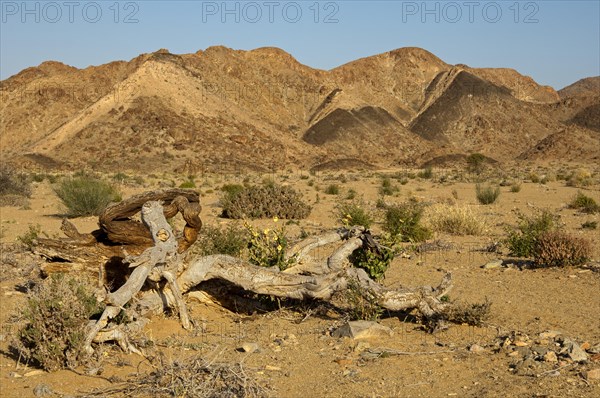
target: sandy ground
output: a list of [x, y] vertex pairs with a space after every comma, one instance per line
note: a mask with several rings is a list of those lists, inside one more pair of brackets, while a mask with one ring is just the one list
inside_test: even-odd
[[[564, 181], [553, 181], [546, 184], [523, 182], [521, 192], [513, 193], [505, 186], [497, 203], [487, 206], [477, 205], [473, 182], [440, 182], [437, 175], [434, 180], [412, 179], [405, 185], [397, 184], [400, 193], [385, 199], [389, 202], [401, 202], [413, 196], [424, 202], [452, 202], [469, 205], [488, 226], [483, 236], [452, 236], [439, 234], [435, 237], [453, 245], [450, 249], [395, 259], [387, 273], [383, 284], [393, 287], [401, 286], [436, 285], [446, 271], [452, 271], [455, 285], [450, 298], [466, 302], [492, 300], [491, 316], [485, 326], [451, 325], [449, 329], [435, 334], [426, 333], [418, 324], [385, 313], [380, 322], [394, 331], [394, 336], [359, 341], [331, 337], [330, 332], [345, 321], [334, 311], [283, 310], [254, 313], [241, 298], [227, 297], [227, 308], [214, 303], [187, 302], [197, 327], [192, 331], [183, 330], [175, 317], [155, 316], [143, 332], [169, 360], [198, 354], [222, 362], [242, 362], [246, 372], [264, 385], [270, 386], [276, 397], [507, 397], [600, 397], [600, 380], [586, 379], [586, 371], [600, 368], [600, 357], [591, 355], [585, 364], [539, 362], [534, 372], [542, 377], [519, 374], [510, 368], [520, 359], [515, 346], [500, 348], [501, 339], [514, 333], [529, 337], [525, 344], [530, 347], [541, 344], [539, 333], [554, 329], [586, 347], [600, 344], [600, 275], [594, 267], [538, 269], [508, 267], [482, 270], [481, 265], [498, 258], [508, 261], [506, 254], [481, 252], [477, 250], [505, 237], [505, 226], [517, 223], [516, 209], [530, 215], [534, 208], [547, 208], [560, 215], [566, 231], [593, 240], [595, 265], [600, 259], [599, 230], [582, 230], [583, 221], [600, 221], [600, 215], [584, 215], [566, 206], [579, 189], [566, 186]], [[133, 374], [152, 370], [149, 362], [140, 356], [122, 353], [117, 347], [108, 346], [101, 377], [81, 374], [66, 370], [47, 374], [19, 364], [9, 352], [9, 343], [16, 326], [10, 319], [25, 302], [27, 296], [20, 287], [30, 278], [37, 278], [36, 269], [23, 263], [7, 264], [10, 252], [2, 255], [4, 277], [0, 280], [1, 320], [0, 345], [0, 396], [8, 397], [53, 396], [69, 396], [112, 385], [107, 379], [124, 380]], [[292, 185], [314, 206], [309, 218], [286, 228], [291, 239], [299, 236], [301, 227], [310, 233], [337, 226], [333, 209], [351, 188], [374, 206], [381, 180], [377, 173], [345, 173], [313, 175], [298, 173], [274, 176], [277, 181]], [[62, 236], [59, 228], [64, 211], [49, 183], [35, 183], [30, 205], [26, 208], [0, 207], [1, 239], [4, 251], [33, 224], [50, 237]], [[225, 182], [242, 182], [242, 176], [203, 176], [195, 179], [202, 193], [202, 219], [207, 226], [229, 222], [219, 218], [218, 189]], [[146, 178], [144, 186], [122, 186], [123, 197], [157, 187], [161, 179]], [[365, 349], [383, 347], [403, 353], [374, 359], [364, 358]], [[81, 232], [90, 232], [96, 228], [96, 217], [72, 219]], [[258, 343], [260, 349], [252, 354], [236, 351], [245, 342]], [[582, 191], [600, 203], [600, 186], [596, 184]], [[342, 188], [338, 196], [324, 194], [323, 189], [334, 182]], [[40, 393], [42, 384], [54, 392], [46, 396]], [[258, 226], [272, 225], [272, 220], [256, 220]], [[473, 343], [482, 346], [482, 352], [469, 351]], [[563, 366], [556, 375], [551, 370]]]

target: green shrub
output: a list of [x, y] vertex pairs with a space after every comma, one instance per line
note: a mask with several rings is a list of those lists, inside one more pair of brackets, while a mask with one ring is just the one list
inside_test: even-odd
[[242, 185], [238, 184], [226, 184], [221, 187], [221, 191], [228, 195], [230, 195], [233, 197], [242, 192], [246, 188]]
[[433, 176], [433, 171], [432, 167], [429, 166], [425, 168], [422, 171], [417, 174], [418, 177], [424, 179], [431, 179]]
[[0, 196], [10, 195], [14, 195], [26, 197], [31, 197], [31, 183], [28, 177], [23, 173], [17, 172], [14, 168], [9, 165], [4, 163], [0, 163]]
[[24, 245], [27, 249], [31, 250], [34, 246], [34, 243], [38, 238], [41, 232], [41, 227], [39, 224], [33, 225], [30, 224], [28, 227], [28, 231], [22, 235], [18, 236], [17, 240]]
[[355, 189], [350, 188], [347, 192], [345, 199], [350, 200], [352, 200], [356, 198], [357, 193]]
[[186, 189], [191, 189], [196, 188], [196, 185], [194, 181], [190, 179], [191, 180], [184, 181], [184, 182], [180, 184], [179, 188]]
[[221, 196], [220, 203], [223, 208], [222, 217], [237, 219], [248, 218], [269, 218], [276, 217], [286, 219], [302, 219], [307, 217], [310, 212], [311, 208], [303, 202], [300, 195], [295, 190], [288, 186], [282, 186], [274, 184], [245, 187], [241, 191], [234, 193], [226, 193]]
[[90, 176], [81, 176], [77, 177], [66, 178], [60, 181], [58, 185], [54, 187], [54, 191], [67, 208], [68, 216], [75, 217], [95, 215], [99, 215], [111, 202], [120, 201], [121, 199], [120, 195], [114, 186], [106, 182]]
[[558, 216], [553, 215], [548, 211], [544, 210], [536, 216], [528, 217], [522, 214], [518, 214], [519, 222], [517, 229], [509, 230], [507, 238], [505, 242], [512, 256], [521, 257], [532, 257], [535, 252], [535, 248], [541, 235], [557, 228], [558, 222]]
[[517, 182], [514, 182], [510, 187], [510, 192], [515, 193], [517, 193], [521, 191], [521, 184]]
[[350, 261], [355, 267], [364, 269], [371, 279], [378, 280], [383, 278], [388, 268], [395, 256], [394, 250], [388, 247], [394, 244], [390, 241], [376, 249], [364, 246], [356, 250], [350, 257]]
[[385, 210], [382, 229], [390, 235], [394, 241], [415, 242], [421, 242], [431, 238], [432, 232], [421, 224], [421, 219], [425, 208], [420, 204], [412, 202], [407, 202], [402, 204], [387, 206]]
[[558, 266], [571, 266], [584, 264], [591, 257], [591, 245], [589, 241], [583, 238], [573, 236], [561, 231], [550, 231], [544, 233], [539, 236], [536, 242], [533, 255], [536, 265], [545, 267]]
[[476, 196], [480, 204], [486, 205], [494, 203], [500, 195], [500, 187], [494, 187], [488, 186], [482, 187], [479, 183], [476, 186]]
[[[263, 230], [258, 230], [246, 222], [244, 225], [249, 233], [248, 254], [250, 262], [258, 266], [267, 267], [278, 267], [281, 271], [291, 266], [295, 263], [295, 257], [286, 258], [286, 253], [288, 242], [286, 235], [284, 226], [278, 229], [271, 229], [267, 228]], [[275, 223], [279, 220], [274, 219]]]
[[566, 184], [567, 186], [576, 187], [584, 187], [589, 186], [593, 184], [592, 173], [588, 170], [584, 168], [581, 168], [572, 172], [567, 179]]
[[463, 206], [443, 204], [439, 204], [428, 207], [425, 213], [425, 224], [432, 230], [438, 232], [443, 232], [455, 235], [471, 235], [476, 236], [482, 234], [485, 228], [484, 223], [473, 213], [469, 207]]
[[400, 190], [393, 184], [389, 177], [384, 177], [382, 180], [379, 190], [380, 195], [385, 196], [389, 196], [393, 195]]
[[13, 344], [21, 356], [27, 360], [34, 360], [45, 370], [52, 371], [64, 368], [74, 368], [84, 361], [86, 355], [83, 349], [86, 329], [89, 319], [103, 311], [103, 305], [97, 301], [90, 286], [62, 274], [55, 274], [31, 290], [26, 306], [21, 312], [20, 317], [25, 321], [25, 325], [19, 330]]
[[203, 226], [200, 231], [198, 239], [192, 249], [193, 253], [205, 256], [215, 254], [222, 254], [239, 257], [248, 244], [249, 240], [249, 236], [247, 230], [231, 224], [225, 228], [221, 228], [213, 226]]
[[471, 153], [466, 159], [468, 170], [473, 173], [480, 174], [485, 168], [485, 163], [486, 157], [483, 155], [479, 153]]
[[337, 205], [336, 208], [338, 220], [345, 226], [362, 226], [366, 229], [369, 229], [373, 221], [373, 216], [366, 208], [365, 203], [361, 200], [355, 200], [357, 199], [347, 202], [343, 202]]
[[596, 221], [587, 221], [583, 223], [582, 222], [581, 228], [584, 229], [588, 229], [593, 230], [597, 229], [598, 222]]
[[331, 185], [327, 186], [324, 192], [329, 195], [338, 195], [340, 191], [339, 186], [335, 184], [329, 184]]
[[590, 214], [594, 214], [600, 211], [600, 207], [594, 199], [586, 195], [579, 191], [576, 196], [572, 200], [569, 205], [569, 208], [577, 209], [584, 213]]
[[378, 295], [371, 289], [363, 287], [358, 281], [350, 280], [347, 288], [345, 291], [345, 296], [350, 308], [350, 320], [361, 320], [376, 321], [380, 318], [384, 311], [379, 302]]

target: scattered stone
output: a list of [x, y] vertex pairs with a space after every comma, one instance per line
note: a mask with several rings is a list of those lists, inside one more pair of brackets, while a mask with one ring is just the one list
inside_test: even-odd
[[551, 331], [546, 331], [539, 334], [539, 337], [542, 339], [547, 339], [551, 340], [562, 334], [560, 331], [556, 331], [550, 330]]
[[393, 332], [390, 328], [379, 324], [380, 323], [369, 321], [350, 321], [333, 332], [332, 336], [337, 338], [344, 337], [349, 337], [355, 339], [368, 338], [386, 336], [392, 336]]
[[473, 344], [469, 347], [469, 351], [473, 353], [478, 353], [476, 354], [482, 353], [486, 351], [485, 348], [484, 348], [477, 344]]
[[[586, 353], [581, 348], [578, 344], [572, 341], [570, 341], [564, 345], [567, 347], [567, 352], [569, 356], [573, 361], [578, 362], [583, 362], [587, 361], [588, 357]], [[564, 340], [567, 341], [567, 339]]]
[[592, 347], [586, 350], [590, 353], [593, 354], [600, 354], [600, 344], [597, 344]]
[[48, 385], [44, 384], [39, 384], [34, 387], [33, 392], [35, 397], [43, 397], [47, 396], [54, 395], [52, 390]]
[[493, 269], [502, 267], [503, 264], [503, 260], [499, 259], [498, 259], [487, 263], [481, 266], [481, 268], [486, 269]]
[[353, 350], [354, 352], [359, 353], [360, 353], [370, 348], [370, 344], [367, 342], [361, 341], [357, 343]]
[[520, 340], [514, 342], [514, 345], [518, 347], [525, 347], [529, 345], [527, 342]]
[[239, 349], [238, 347], [238, 351], [249, 353], [253, 353], [258, 351], [259, 349], [259, 345], [256, 343], [244, 343]]
[[543, 360], [546, 362], [554, 363], [559, 361], [558, 360], [556, 353], [553, 351], [548, 351], [543, 356]]
[[522, 376], [534, 376], [537, 374], [536, 369], [540, 366], [537, 362], [531, 358], [527, 358], [515, 365], [515, 370], [516, 374]]
[[595, 368], [597, 369], [592, 369], [585, 372], [584, 375], [585, 379], [588, 380], [599, 380], [600, 378], [600, 368]]
[[543, 357], [547, 352], [549, 352], [548, 348], [541, 346], [537, 346], [537, 345], [532, 347], [532, 351], [539, 356]]

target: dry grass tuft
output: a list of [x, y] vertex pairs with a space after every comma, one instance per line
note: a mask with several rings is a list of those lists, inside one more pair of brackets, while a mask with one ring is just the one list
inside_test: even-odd
[[93, 391], [81, 397], [103, 397], [116, 396], [139, 397], [175, 397], [198, 398], [248, 398], [267, 397], [271, 394], [269, 389], [261, 385], [251, 376], [247, 374], [245, 369], [241, 363], [232, 364], [209, 361], [199, 356], [184, 359], [178, 359], [168, 362], [161, 356], [154, 365], [155, 370], [148, 374], [139, 374], [118, 386]]
[[443, 204], [437, 204], [427, 208], [425, 214], [425, 223], [432, 231], [448, 233], [454, 235], [470, 235], [477, 236], [483, 234], [485, 230], [485, 223], [478, 218], [468, 206], [464, 206]]

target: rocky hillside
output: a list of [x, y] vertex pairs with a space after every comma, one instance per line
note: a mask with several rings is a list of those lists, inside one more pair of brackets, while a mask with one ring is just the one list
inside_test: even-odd
[[[581, 161], [598, 159], [600, 129], [597, 78], [585, 79], [558, 92], [510, 69], [487, 68], [481, 69], [449, 64], [420, 48], [404, 48], [350, 62], [327, 72], [300, 64], [289, 54], [277, 48], [262, 48], [244, 52], [223, 47], [214, 47], [192, 54], [175, 55], [166, 50], [80, 70], [51, 60], [0, 82], [2, 98], [0, 109], [3, 124], [0, 147], [2, 158], [33, 168], [89, 167], [107, 171], [183, 171], [251, 169], [273, 170], [320, 167], [325, 165], [384, 167], [421, 164], [439, 156], [458, 156], [478, 151], [499, 162], [525, 159], [545, 160], [566, 157]], [[583, 142], [587, 150], [578, 152]]]

